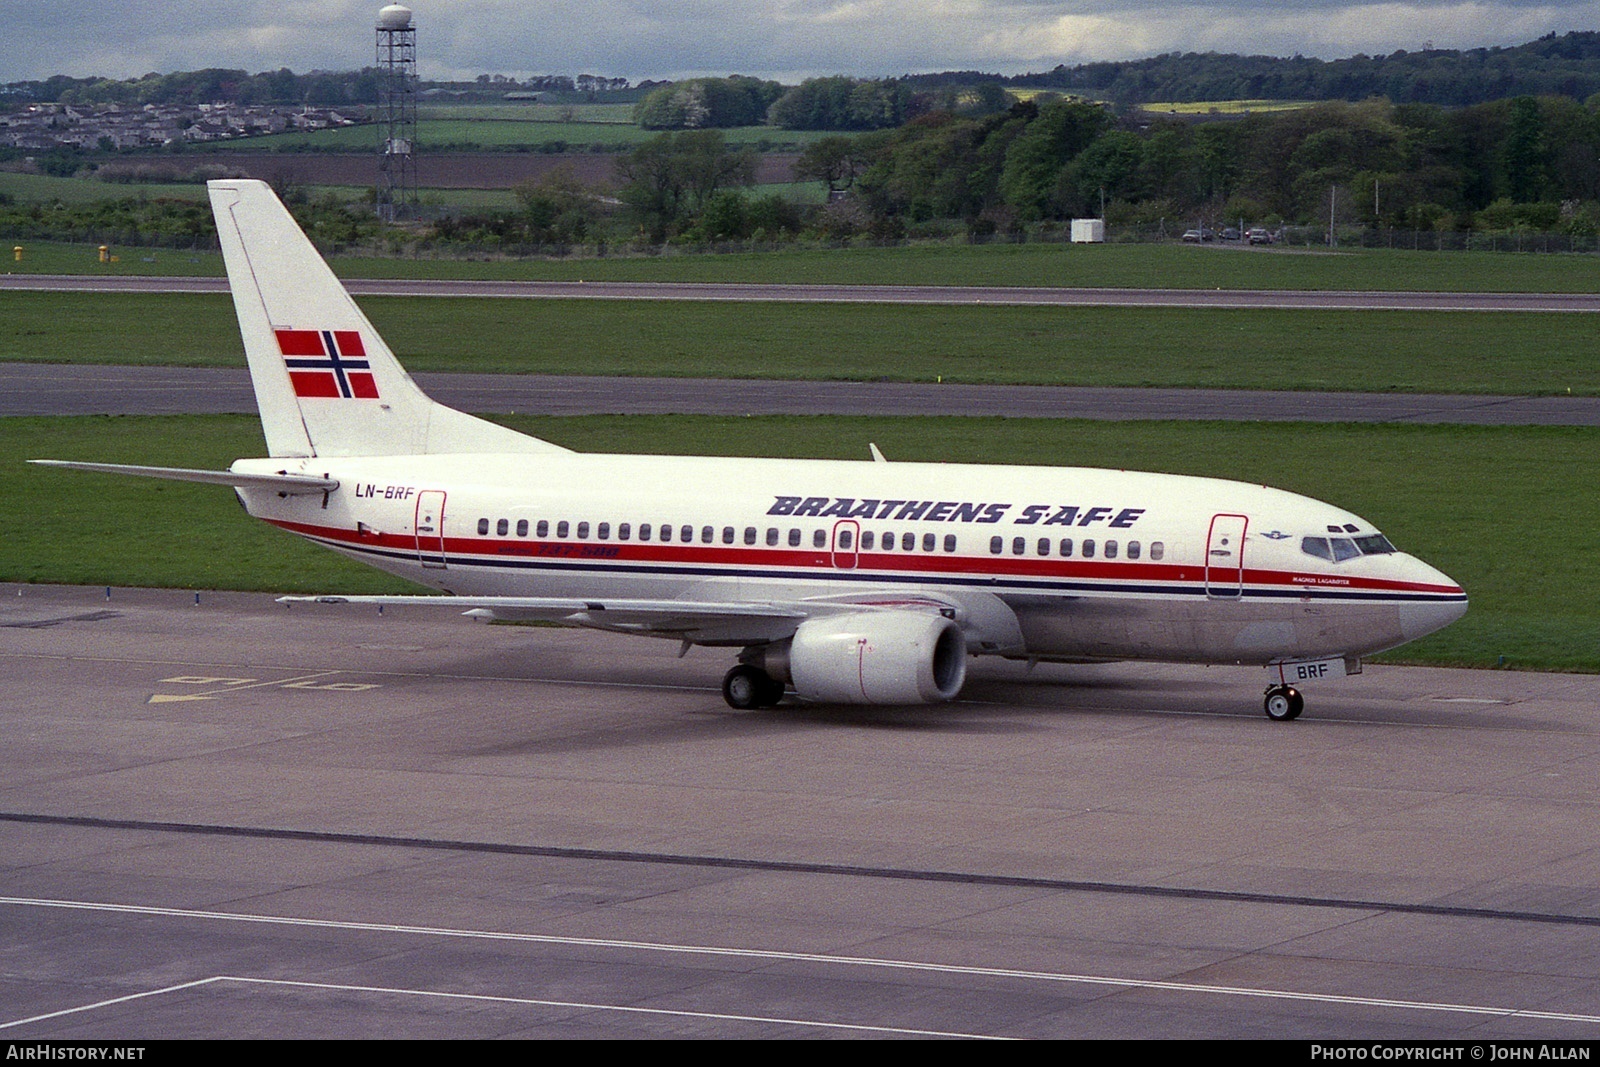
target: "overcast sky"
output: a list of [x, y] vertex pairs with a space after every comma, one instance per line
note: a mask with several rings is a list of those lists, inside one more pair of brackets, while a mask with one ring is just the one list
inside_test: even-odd
[[[792, 82], [807, 76], [838, 73], [866, 76], [964, 69], [1014, 74], [1104, 59], [1132, 59], [1178, 50], [1343, 58], [1355, 54], [1520, 44], [1550, 32], [1600, 29], [1600, 6], [1593, 0], [1350, 3], [1343, 0], [1146, 0], [419, 0], [414, 5], [420, 71], [425, 79], [472, 78], [479, 74], [590, 73], [633, 80], [742, 72]], [[118, 77], [211, 67], [269, 70], [355, 69], [373, 62], [377, 0], [0, 0], [0, 83], [61, 74]]]

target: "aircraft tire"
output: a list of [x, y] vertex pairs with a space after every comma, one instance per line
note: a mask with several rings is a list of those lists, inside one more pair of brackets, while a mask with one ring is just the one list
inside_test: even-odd
[[1271, 686], [1266, 692], [1264, 703], [1264, 710], [1269, 719], [1279, 722], [1293, 721], [1304, 711], [1304, 697], [1295, 689], [1286, 685]]
[[723, 679], [722, 690], [724, 698], [730, 707], [739, 710], [750, 710], [769, 705], [766, 699], [775, 683], [766, 673], [752, 666], [741, 664], [729, 670]]

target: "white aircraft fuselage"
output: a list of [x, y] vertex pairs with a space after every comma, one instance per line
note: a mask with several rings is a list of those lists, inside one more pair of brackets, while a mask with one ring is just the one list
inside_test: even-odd
[[[1281, 490], [1223, 480], [1100, 469], [586, 454], [547, 455], [423, 456], [236, 463], [235, 471], [288, 470], [337, 478], [342, 488], [327, 499], [241, 489], [249, 513], [373, 566], [455, 595], [780, 602], [859, 597], [878, 604], [906, 595], [931, 595], [960, 606], [971, 650], [1020, 658], [1080, 660], [1101, 658], [1249, 664], [1369, 655], [1434, 631], [1463, 614], [1466, 599], [1460, 587], [1428, 564], [1400, 552], [1353, 553], [1336, 563], [1303, 547], [1377, 537], [1374, 527], [1347, 511]], [[736, 630], [725, 643], [748, 644], [748, 632]], [[694, 643], [724, 643], [703, 632]]]

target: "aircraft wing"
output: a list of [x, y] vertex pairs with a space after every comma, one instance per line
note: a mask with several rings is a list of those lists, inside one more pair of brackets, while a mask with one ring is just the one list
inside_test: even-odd
[[356, 604], [384, 606], [429, 606], [461, 608], [466, 616], [503, 621], [545, 621], [559, 624], [679, 639], [691, 644], [753, 644], [784, 639], [809, 617], [885, 610], [924, 610], [955, 617], [957, 605], [934, 597], [901, 597], [891, 600], [830, 598], [781, 602], [761, 601], [720, 601], [434, 595], [337, 595], [333, 596], [283, 596], [276, 601], [282, 604]]
[[266, 488], [290, 495], [331, 492], [340, 486], [336, 479], [284, 473], [272, 474], [249, 474], [223, 471], [39, 459], [26, 461], [36, 465], [122, 475], [131, 475], [245, 488]]

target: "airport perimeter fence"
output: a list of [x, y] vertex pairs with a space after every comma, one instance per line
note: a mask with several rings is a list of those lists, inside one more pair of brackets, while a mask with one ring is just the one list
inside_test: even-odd
[[[956, 224], [940, 228], [929, 227], [903, 236], [886, 237], [868, 234], [827, 237], [804, 236], [781, 240], [747, 239], [700, 243], [647, 244], [636, 240], [594, 244], [545, 244], [489, 243], [381, 238], [352, 244], [317, 242], [324, 255], [367, 255], [400, 259], [523, 258], [551, 259], [699, 255], [815, 249], [886, 248], [951, 244], [987, 245], [1071, 243], [1069, 227], [1049, 225], [1025, 229], [974, 232]], [[1394, 249], [1443, 252], [1462, 251], [1537, 254], [1600, 254], [1600, 235], [1526, 232], [1467, 232], [1340, 227], [1331, 242], [1326, 227], [1284, 227], [1272, 232], [1271, 246], [1313, 249]], [[45, 227], [0, 227], [0, 243], [45, 240], [94, 247], [200, 252], [218, 249], [215, 236], [155, 232], [119, 227], [78, 227], [69, 235], [52, 233]], [[1167, 225], [1107, 226], [1106, 244], [1179, 243], [1185, 230]], [[1250, 243], [1245, 239], [1223, 240], [1218, 234], [1199, 243], [1205, 247], [1244, 248]]]
[[[1337, 226], [1331, 239], [1326, 224], [1319, 226], [1286, 226], [1269, 230], [1272, 245], [1306, 248], [1382, 248], [1424, 251], [1477, 251], [1523, 253], [1600, 253], [1600, 235], [1524, 231], [1446, 231], [1350, 226]], [[1106, 240], [1114, 243], [1181, 242], [1186, 231], [1200, 229], [1197, 225], [1177, 228], [1169, 223], [1107, 227]], [[1248, 243], [1246, 239], [1222, 240], [1220, 227], [1201, 243], [1206, 245], [1237, 246]], [[1035, 239], [1066, 240], [1064, 233]]]

